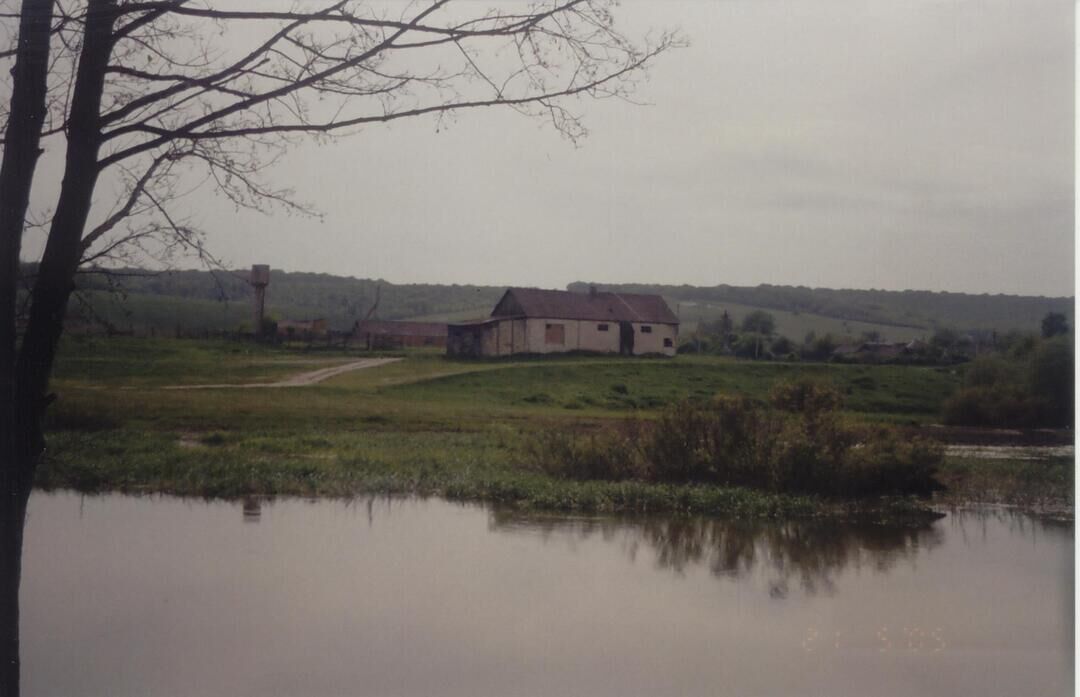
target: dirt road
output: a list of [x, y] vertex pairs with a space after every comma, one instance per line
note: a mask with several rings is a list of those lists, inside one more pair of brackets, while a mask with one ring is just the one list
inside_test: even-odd
[[235, 388], [270, 388], [306, 386], [315, 384], [340, 374], [355, 370], [375, 367], [402, 360], [401, 358], [372, 358], [298, 374], [277, 382], [237, 384], [199, 384], [166, 386], [161, 389], [174, 390]]

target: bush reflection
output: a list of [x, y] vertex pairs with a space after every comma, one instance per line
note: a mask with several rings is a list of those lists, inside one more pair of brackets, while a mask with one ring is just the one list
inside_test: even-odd
[[652, 554], [658, 567], [680, 574], [701, 566], [718, 578], [744, 579], [756, 573], [761, 575], [771, 596], [783, 599], [795, 586], [807, 594], [828, 593], [835, 591], [834, 576], [849, 569], [869, 569], [876, 572], [887, 571], [900, 561], [914, 558], [917, 553], [941, 545], [944, 532], [933, 523], [887, 525], [822, 521], [745, 521], [699, 518], [654, 517], [641, 519], [600, 518], [592, 519], [568, 519], [524, 515], [518, 512], [496, 511], [491, 515], [491, 527], [496, 530], [538, 532], [548, 539], [559, 536], [583, 539], [599, 536], [606, 541], [619, 544], [633, 560], [645, 549]]

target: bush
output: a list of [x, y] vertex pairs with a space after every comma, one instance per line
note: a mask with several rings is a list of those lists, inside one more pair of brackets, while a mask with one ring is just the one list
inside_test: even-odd
[[576, 479], [636, 480], [671, 483], [692, 483], [749, 487], [775, 492], [810, 493], [841, 497], [925, 493], [937, 487], [933, 476], [944, 455], [941, 445], [924, 440], [902, 438], [893, 428], [879, 427], [872, 429], [854, 427], [844, 422], [839, 411], [840, 394], [831, 386], [807, 382], [782, 384], [775, 389], [767, 406], [742, 398], [717, 398], [705, 404], [685, 401], [665, 409], [654, 423], [631, 419], [618, 427], [587, 434], [547, 432], [534, 439], [529, 451], [535, 467], [553, 476]]
[[981, 357], [968, 366], [963, 386], [943, 402], [942, 418], [946, 424], [1004, 428], [1067, 427], [1073, 423], [1074, 414], [1073, 397], [1074, 392], [1073, 349], [1070, 337], [1056, 337], [1049, 340], [1037, 341], [1018, 355], [1012, 347], [1005, 356]]
[[1067, 337], [1057, 337], [1042, 342], [1032, 357], [1030, 371], [1031, 392], [1037, 397], [1040, 409], [1039, 418], [1040, 423], [1048, 426], [1065, 427], [1072, 425], [1074, 420], [1074, 350], [1071, 340]]
[[637, 450], [635, 432], [636, 422], [627, 422], [619, 429], [586, 434], [560, 430], [544, 431], [527, 443], [526, 457], [534, 468], [555, 477], [582, 480], [607, 480], [646, 479], [642, 458]]
[[818, 414], [839, 409], [843, 402], [843, 397], [839, 390], [830, 384], [805, 379], [779, 383], [772, 390], [770, 394], [770, 401], [773, 406], [784, 411], [808, 414]]
[[651, 428], [639, 430], [647, 435], [641, 447], [647, 464], [646, 470], [658, 481], [711, 483], [729, 485], [743, 485], [769, 488], [769, 464], [767, 455], [776, 442], [782, 428], [781, 420], [757, 408], [747, 399], [719, 398], [705, 405], [685, 401], [668, 408]]
[[983, 427], [1006, 428], [1026, 428], [1036, 426], [1039, 422], [1040, 406], [1037, 400], [1018, 386], [997, 384], [999, 385], [966, 387], [960, 389], [943, 402], [943, 419], [946, 424]]

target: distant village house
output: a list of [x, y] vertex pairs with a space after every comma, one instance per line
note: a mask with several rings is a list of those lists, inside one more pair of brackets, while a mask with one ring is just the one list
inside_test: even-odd
[[603, 292], [591, 288], [588, 293], [520, 288], [512, 288], [507, 290], [487, 319], [449, 325], [447, 351], [448, 355], [466, 357], [491, 357], [524, 354], [541, 354], [577, 351], [636, 355], [659, 354], [673, 356], [675, 352], [679, 321], [662, 297], [655, 295]]

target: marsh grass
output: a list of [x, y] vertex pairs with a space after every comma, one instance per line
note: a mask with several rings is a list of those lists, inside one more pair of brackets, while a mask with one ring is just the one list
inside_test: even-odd
[[942, 500], [949, 503], [964, 502], [987, 502], [1029, 506], [1039, 506], [1047, 504], [1073, 506], [1074, 500], [1075, 459], [1058, 456], [1028, 460], [947, 456], [944, 460], [939, 477], [946, 486]]

